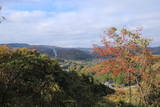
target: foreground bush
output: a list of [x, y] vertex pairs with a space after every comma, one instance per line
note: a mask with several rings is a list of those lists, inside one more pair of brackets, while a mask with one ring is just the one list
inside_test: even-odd
[[108, 88], [101, 84], [95, 83], [92, 77], [83, 75], [79, 75], [75, 72], [68, 72], [62, 71], [59, 65], [56, 61], [49, 58], [45, 55], [41, 55], [34, 50], [22, 49], [16, 49], [14, 50], [4, 46], [0, 48], [0, 102], [0, 106], [3, 107], [90, 107], [95, 105], [103, 96], [114, 92], [115, 91]]

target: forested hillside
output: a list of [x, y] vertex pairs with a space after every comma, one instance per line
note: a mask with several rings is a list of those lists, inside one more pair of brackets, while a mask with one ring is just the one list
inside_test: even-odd
[[54, 57], [70, 60], [90, 60], [95, 58], [95, 54], [94, 56], [91, 52], [91, 49], [88, 49], [84, 51], [83, 49], [75, 48], [66, 48], [53, 46], [41, 45], [36, 45], [22, 44], [16, 43], [12, 43], [10, 44], [0, 44], [1, 45], [6, 45], [12, 48], [22, 48], [35, 49], [39, 52], [45, 54], [46, 54], [50, 57]]
[[[150, 39], [141, 38], [141, 35], [129, 31], [125, 29], [122, 29], [121, 33], [123, 33], [130, 38], [127, 42], [122, 40], [121, 35], [113, 35], [116, 42], [112, 44], [106, 40], [101, 41], [105, 45], [104, 47], [96, 45], [95, 44], [91, 54], [91, 49], [87, 48], [64, 48], [49, 46], [39, 45], [17, 44], [1, 44], [0, 49], [0, 103], [2, 107], [63, 107], [118, 107], [142, 107], [148, 104], [150, 107], [159, 105], [159, 98], [160, 93], [159, 82], [160, 59], [159, 55], [155, 55], [152, 53], [159, 54], [159, 48], [148, 48], [149, 43]], [[116, 28], [111, 28], [109, 32], [111, 34], [116, 32]], [[100, 58], [99, 60], [96, 58]]]
[[[92, 52], [94, 50], [91, 48], [70, 48], [58, 47], [54, 46], [42, 45], [32, 45], [20, 43], [12, 43], [8, 44], [0, 44], [1, 45], [6, 45], [12, 48], [22, 48], [35, 49], [39, 52], [45, 54], [46, 54], [50, 57], [54, 57], [53, 58], [55, 57], [64, 59], [69, 60], [80, 60], [84, 61], [85, 59], [85, 61], [90, 60], [88, 61], [92, 60], [97, 59], [96, 55]], [[153, 54], [159, 55], [160, 53], [160, 47], [151, 47], [150, 49]]]
[[0, 107], [160, 107], [160, 33], [160, 0], [0, 0]]
[[102, 84], [95, 82], [91, 76], [80, 74], [76, 72], [70, 71], [63, 71], [57, 61], [48, 57], [47, 55], [41, 54], [34, 50], [29, 50], [25, 48], [17, 49], [11, 49], [5, 46], [1, 46], [0, 49], [0, 91], [0, 106], [3, 107], [89, 107], [98, 105], [102, 101], [102, 97], [109, 94], [114, 93], [114, 90], [107, 87]]

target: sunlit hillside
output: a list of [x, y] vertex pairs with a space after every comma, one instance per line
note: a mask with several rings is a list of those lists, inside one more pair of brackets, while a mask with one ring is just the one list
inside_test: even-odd
[[0, 0], [0, 107], [160, 107], [160, 24], [160, 0]]

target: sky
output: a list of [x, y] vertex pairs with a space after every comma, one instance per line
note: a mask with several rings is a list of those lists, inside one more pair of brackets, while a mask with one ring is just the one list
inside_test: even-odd
[[7, 20], [0, 24], [0, 43], [26, 43], [36, 45], [53, 45], [63, 47], [92, 47], [93, 44], [100, 44], [100, 40], [103, 35], [103, 31], [108, 28], [114, 26], [118, 28], [126, 27], [130, 29], [134, 29], [138, 27], [142, 27], [144, 28], [143, 32], [144, 36], [153, 39], [151, 46], [160, 46], [160, 0], [0, 0], [0, 5], [3, 7], [0, 13], [1, 16], [5, 16]]

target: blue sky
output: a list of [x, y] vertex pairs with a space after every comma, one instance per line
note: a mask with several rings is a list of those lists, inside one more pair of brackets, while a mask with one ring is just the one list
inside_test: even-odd
[[152, 46], [160, 46], [160, 5], [159, 7], [160, 1], [158, 0], [0, 0], [0, 4], [3, 8], [0, 14], [6, 17], [7, 21], [3, 22], [0, 26], [0, 43], [27, 43], [32, 44], [53, 45], [65, 47], [92, 47], [92, 44], [100, 44], [100, 39], [103, 34], [103, 31], [107, 28], [114, 26], [119, 28], [126, 27], [133, 29], [137, 27], [144, 27], [144, 37], [148, 37], [153, 39]]

